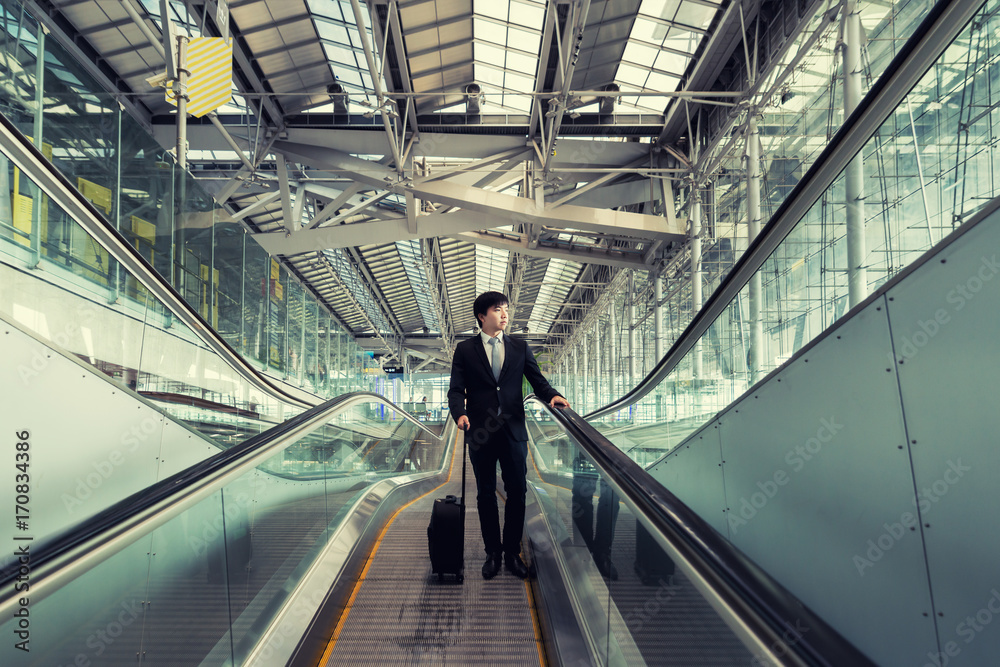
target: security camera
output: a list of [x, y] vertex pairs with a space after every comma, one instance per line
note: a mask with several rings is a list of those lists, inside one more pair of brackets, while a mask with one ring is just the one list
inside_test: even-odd
[[156, 88], [157, 87], [165, 87], [168, 77], [167, 73], [163, 73], [146, 78], [145, 80], [149, 86]]

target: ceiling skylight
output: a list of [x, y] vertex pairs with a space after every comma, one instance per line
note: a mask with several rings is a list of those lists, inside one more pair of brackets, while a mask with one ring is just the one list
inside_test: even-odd
[[498, 249], [480, 245], [476, 245], [476, 295], [489, 291], [504, 291], [508, 267], [510, 259], [510, 251]]
[[526, 0], [475, 0], [473, 4], [474, 70], [475, 82], [480, 84], [486, 94], [487, 105], [483, 109], [484, 113], [526, 113], [530, 111], [535, 82], [545, 11], [545, 3]]
[[[350, 2], [342, 0], [306, 0], [333, 74], [339, 84], [344, 86], [348, 93], [355, 93], [350, 98], [353, 103], [360, 97], [367, 98], [374, 102], [374, 88], [352, 6]], [[371, 18], [365, 14], [365, 30], [368, 41], [372, 48], [377, 62], [381, 56], [378, 52], [381, 45], [372, 37]]]
[[[633, 25], [615, 80], [623, 92], [672, 92], [676, 90], [699, 45], [708, 35], [707, 29], [721, 6], [705, 0], [643, 0]], [[670, 100], [667, 96], [649, 95], [620, 97], [621, 111], [632, 111], [662, 113]]]

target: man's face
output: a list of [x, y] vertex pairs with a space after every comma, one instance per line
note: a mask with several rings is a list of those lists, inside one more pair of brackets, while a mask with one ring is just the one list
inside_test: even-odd
[[494, 335], [496, 332], [504, 330], [508, 323], [508, 304], [501, 305], [492, 307], [488, 309], [485, 315], [480, 317], [483, 331], [490, 335]]

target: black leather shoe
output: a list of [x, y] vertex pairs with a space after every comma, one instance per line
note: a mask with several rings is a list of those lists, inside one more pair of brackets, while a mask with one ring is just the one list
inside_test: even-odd
[[528, 567], [523, 562], [518, 554], [507, 554], [505, 557], [505, 561], [506, 569], [517, 577], [523, 579], [527, 579], [530, 574]]
[[501, 565], [501, 554], [499, 553], [489, 555], [482, 568], [482, 577], [487, 580], [494, 578], [499, 572]]
[[613, 581], [617, 580], [619, 576], [617, 570], [609, 556], [604, 555], [599, 557], [595, 555], [594, 559], [598, 570], [602, 576], [609, 580]]

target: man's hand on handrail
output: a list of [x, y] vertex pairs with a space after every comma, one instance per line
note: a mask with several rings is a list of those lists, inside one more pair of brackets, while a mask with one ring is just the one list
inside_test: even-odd
[[550, 407], [557, 408], [555, 407], [565, 408], [569, 408], [570, 406], [569, 402], [562, 396], [557, 395], [551, 399], [550, 403]]

